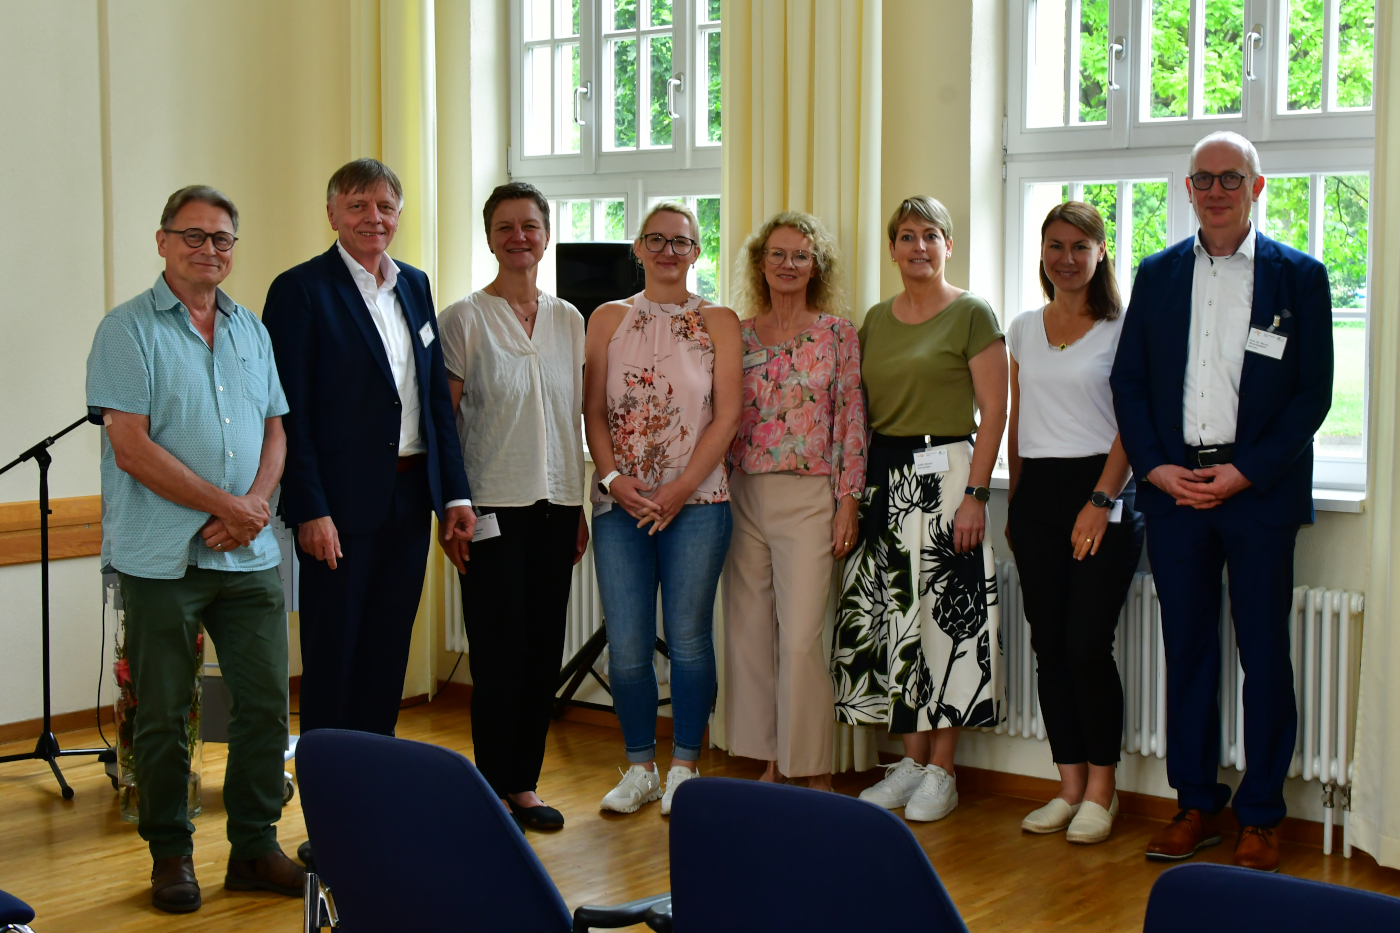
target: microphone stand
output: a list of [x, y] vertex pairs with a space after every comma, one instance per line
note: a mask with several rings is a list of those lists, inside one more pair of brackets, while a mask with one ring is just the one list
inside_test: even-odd
[[65, 780], [57, 761], [62, 756], [102, 755], [107, 749], [84, 749], [62, 750], [52, 730], [51, 709], [49, 565], [49, 535], [48, 528], [49, 504], [48, 471], [52, 459], [48, 450], [57, 440], [90, 420], [90, 416], [84, 416], [57, 433], [41, 441], [0, 469], [0, 475], [30, 459], [35, 460], [39, 468], [40, 552], [41, 574], [43, 713], [42, 730], [33, 752], [0, 757], [0, 763], [25, 760], [42, 760], [48, 763], [59, 785], [64, 799], [71, 800], [75, 793]]

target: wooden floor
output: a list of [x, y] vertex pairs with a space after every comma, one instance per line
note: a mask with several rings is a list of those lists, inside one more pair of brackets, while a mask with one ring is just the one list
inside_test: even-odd
[[[201, 912], [180, 918], [155, 911], [149, 904], [147, 852], [134, 827], [119, 820], [115, 793], [94, 759], [66, 759], [65, 772], [77, 794], [73, 801], [62, 800], [45, 764], [24, 762], [0, 765], [0, 885], [35, 907], [37, 933], [101, 930], [105, 933], [152, 933], [169, 930], [299, 930], [300, 901], [266, 894], [226, 892], [221, 884], [228, 851], [219, 796], [225, 762], [224, 745], [208, 745], [204, 756], [204, 814], [196, 820], [196, 866], [205, 899]], [[1061, 836], [1022, 835], [1018, 821], [1037, 804], [1014, 798], [963, 792], [959, 808], [943, 822], [911, 825], [972, 931], [1140, 931], [1149, 887], [1162, 868], [1143, 859], [1143, 848], [1157, 823], [1121, 816], [1108, 843], [1087, 847], [1069, 846]], [[622, 743], [617, 729], [566, 721], [553, 728], [540, 794], [565, 813], [569, 825], [558, 834], [528, 836], [568, 904], [619, 902], [668, 889], [667, 828], [656, 803], [630, 815], [600, 814], [596, 803], [616, 781]], [[1286, 873], [1400, 896], [1400, 872], [1380, 867], [1367, 855], [1323, 857], [1319, 848], [1285, 842], [1282, 854]], [[472, 753], [468, 712], [460, 699], [441, 698], [401, 714], [399, 735]], [[758, 765], [711, 749], [699, 762], [703, 774], [756, 778]], [[278, 832], [289, 854], [306, 837], [298, 799], [286, 811]], [[853, 795], [880, 776], [876, 771], [837, 776], [838, 791]], [[99, 744], [95, 728], [60, 736], [69, 749]], [[1233, 839], [1198, 856], [1209, 861], [1229, 861]], [[0, 747], [0, 754], [29, 750], [32, 742]]]

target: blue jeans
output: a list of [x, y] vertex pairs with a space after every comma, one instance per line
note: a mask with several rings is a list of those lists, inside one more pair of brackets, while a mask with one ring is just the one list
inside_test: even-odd
[[621, 724], [628, 762], [641, 763], [654, 759], [658, 690], [654, 666], [658, 584], [662, 593], [664, 631], [670, 657], [674, 758], [697, 761], [716, 689], [716, 673], [713, 643], [713, 610], [717, 586], [729, 544], [732, 525], [729, 503], [685, 505], [668, 527], [653, 536], [618, 505], [592, 520], [597, 575], [608, 637], [610, 682], [615, 710]]

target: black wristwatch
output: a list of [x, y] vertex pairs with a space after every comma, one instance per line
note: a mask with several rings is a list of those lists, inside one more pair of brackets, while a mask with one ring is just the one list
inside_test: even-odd
[[1096, 489], [1090, 497], [1089, 502], [1093, 505], [1100, 508], [1111, 508], [1114, 500], [1105, 493]]
[[965, 489], [965, 494], [972, 495], [977, 502], [986, 503], [990, 497], [990, 489], [985, 486], [972, 487], [968, 485]]

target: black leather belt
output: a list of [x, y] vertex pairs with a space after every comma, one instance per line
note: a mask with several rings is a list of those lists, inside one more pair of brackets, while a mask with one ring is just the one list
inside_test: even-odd
[[396, 468], [398, 473], [404, 473], [418, 468], [426, 464], [426, 454], [411, 454], [413, 455], [402, 456], [398, 458]]
[[1211, 446], [1199, 447], [1186, 446], [1185, 451], [1186, 467], [1192, 469], [1209, 467], [1233, 462], [1234, 449], [1233, 444], [1220, 444]]

